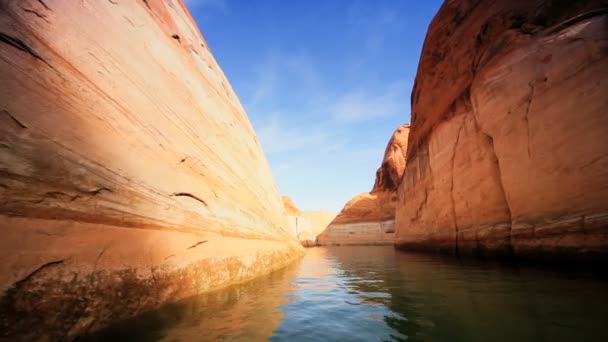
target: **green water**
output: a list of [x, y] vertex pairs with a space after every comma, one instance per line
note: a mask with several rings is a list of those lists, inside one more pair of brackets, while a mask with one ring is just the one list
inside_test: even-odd
[[457, 259], [430, 255], [404, 253], [389, 247], [363, 247], [310, 248], [303, 259], [287, 268], [245, 284], [182, 301], [118, 324], [87, 338], [91, 340], [166, 341], [382, 341], [388, 340], [406, 341], [608, 341], [608, 280], [603, 269], [585, 270], [531, 267]]

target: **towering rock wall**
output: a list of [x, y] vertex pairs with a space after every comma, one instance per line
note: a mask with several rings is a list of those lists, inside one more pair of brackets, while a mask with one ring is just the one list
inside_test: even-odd
[[608, 132], [608, 22], [606, 3], [601, 1], [463, 1], [446, 1], [431, 23], [423, 49], [412, 97], [412, 124], [404, 179], [399, 189], [399, 201], [396, 212], [397, 245], [406, 248], [440, 250], [464, 254], [489, 254], [546, 257], [589, 258], [606, 257], [608, 249]]
[[377, 170], [375, 182], [371, 192], [359, 194], [350, 200], [322, 234], [318, 235], [317, 242], [320, 245], [389, 244], [394, 243], [395, 234], [394, 221], [398, 187], [401, 182], [405, 170], [407, 145], [410, 126], [406, 124], [396, 130], [387, 144], [381, 167]]
[[27, 333], [61, 340], [170, 301], [243, 280], [285, 265], [302, 252], [301, 246], [289, 236], [285, 212], [265, 158], [247, 116], [190, 15], [180, 0], [87, 1], [35, 0], [0, 0], [0, 231], [0, 331], [4, 339]]

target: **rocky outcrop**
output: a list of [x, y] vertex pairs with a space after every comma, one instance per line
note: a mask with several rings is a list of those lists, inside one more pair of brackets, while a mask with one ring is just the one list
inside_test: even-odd
[[397, 189], [403, 177], [406, 163], [406, 155], [410, 125], [406, 124], [397, 129], [392, 136], [386, 148], [381, 167], [377, 170], [375, 182], [371, 192], [359, 194], [350, 200], [322, 234], [318, 235], [317, 244], [322, 245], [386, 244], [394, 244], [395, 232], [394, 224], [395, 208], [397, 201]]
[[410, 124], [404, 124], [394, 132], [386, 147], [381, 167], [377, 170], [375, 182], [371, 192], [396, 191], [400, 184], [405, 170], [406, 162], [406, 158], [410, 128]]
[[298, 208], [290, 197], [286, 196], [282, 196], [282, 202], [284, 207], [287, 214], [287, 215], [294, 216], [298, 216], [302, 214], [302, 211]]
[[284, 266], [303, 252], [299, 243], [289, 236], [287, 218], [262, 149], [242, 107], [187, 10], [180, 0], [114, 1], [5, 1], [0, 1], [0, 224], [0, 339], [23, 337], [35, 339], [66, 340], [117, 319], [123, 319], [167, 302], [248, 279]]
[[447, 251], [451, 253], [556, 258], [605, 258], [608, 253], [608, 106], [606, 99], [608, 72], [608, 49], [607, 10], [602, 1], [470, 1], [446, 1], [431, 23], [423, 49], [412, 97], [412, 123], [405, 174], [399, 190], [399, 201], [396, 212], [397, 245], [404, 248]]
[[311, 247], [316, 245], [317, 235], [323, 231], [335, 217], [335, 214], [324, 211], [301, 211], [295, 204], [291, 198], [287, 196], [283, 196], [282, 198], [284, 206], [288, 216], [288, 225], [290, 233], [298, 239], [304, 247]]

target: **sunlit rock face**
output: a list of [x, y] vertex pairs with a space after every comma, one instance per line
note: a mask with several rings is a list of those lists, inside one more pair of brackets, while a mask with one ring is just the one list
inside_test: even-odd
[[335, 216], [335, 214], [320, 210], [316, 211], [303, 211], [298, 208], [290, 197], [286, 196], [282, 196], [283, 204], [288, 216], [288, 225], [290, 234], [298, 239], [304, 247], [310, 247], [315, 246], [317, 237], [329, 224]]
[[394, 132], [386, 147], [381, 167], [377, 170], [375, 182], [371, 193], [386, 191], [396, 191], [401, 183], [405, 169], [408, 140], [410, 128], [410, 124], [404, 124]]
[[608, 35], [607, 12], [601, 1], [447, 1], [431, 23], [424, 45], [412, 98], [412, 122], [405, 174], [399, 190], [399, 201], [396, 212], [397, 245], [404, 248], [448, 251], [453, 253], [555, 258], [605, 258], [608, 250], [608, 103], [606, 99], [608, 92]]
[[394, 219], [397, 200], [397, 190], [405, 172], [407, 144], [410, 126], [406, 124], [397, 129], [392, 136], [386, 148], [382, 164], [376, 173], [376, 178], [372, 191], [368, 193], [362, 193], [352, 198], [324, 232], [318, 236], [317, 241], [318, 245], [393, 244], [395, 236]]
[[285, 265], [301, 253], [301, 245], [288, 234], [287, 218], [265, 158], [248, 118], [192, 18], [180, 0], [86, 1], [35, 0], [13, 1], [1, 0], [0, 5], [0, 193], [0, 331], [4, 339], [26, 334], [60, 341], [106, 324], [109, 320], [125, 318], [166, 302], [245, 280]]

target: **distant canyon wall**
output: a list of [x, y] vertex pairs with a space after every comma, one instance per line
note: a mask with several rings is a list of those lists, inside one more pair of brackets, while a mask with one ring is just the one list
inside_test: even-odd
[[394, 220], [397, 201], [397, 190], [405, 172], [407, 144], [410, 126], [406, 124], [397, 129], [393, 134], [386, 147], [382, 164], [377, 171], [374, 185], [371, 192], [359, 194], [350, 200], [322, 234], [317, 237], [317, 245], [356, 245], [379, 244], [394, 244], [395, 230]]
[[608, 250], [608, 13], [605, 1], [446, 1], [432, 21], [425, 41], [412, 96], [412, 119], [405, 174], [400, 186], [396, 217], [396, 244], [402, 248], [446, 251], [451, 253], [551, 258], [606, 258]]
[[0, 339], [28, 335], [55, 340], [70, 339], [117, 319], [122, 319], [170, 301], [248, 279], [284, 266], [303, 252], [301, 246], [288, 232], [288, 220], [267, 162], [247, 115], [181, 0], [114, 1], [0, 0], [0, 231]]
[[315, 211], [303, 211], [298, 208], [290, 197], [284, 195], [282, 198], [284, 206], [288, 216], [288, 225], [290, 234], [298, 239], [303, 246], [307, 247], [311, 247], [316, 245], [317, 236], [324, 230], [334, 218], [335, 214], [321, 210]]

